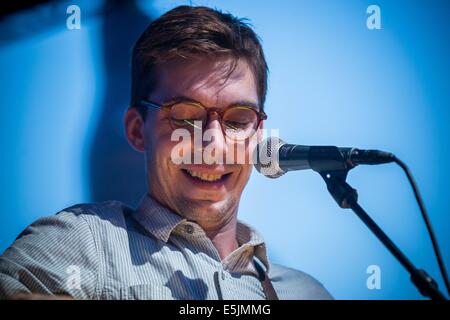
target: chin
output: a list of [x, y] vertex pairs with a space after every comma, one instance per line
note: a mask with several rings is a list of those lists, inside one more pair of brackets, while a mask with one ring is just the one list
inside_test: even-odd
[[197, 199], [185, 198], [182, 200], [178, 201], [178, 207], [183, 211], [183, 216], [189, 219], [196, 220], [200, 219], [205, 221], [212, 220], [221, 220], [225, 216], [234, 213], [234, 206], [236, 202], [233, 198], [227, 198], [219, 200], [201, 199]]
[[212, 205], [230, 201], [229, 200], [230, 196], [230, 192], [227, 191], [201, 190], [190, 187], [180, 191], [178, 194], [186, 201], [193, 203], [198, 203], [198, 205]]

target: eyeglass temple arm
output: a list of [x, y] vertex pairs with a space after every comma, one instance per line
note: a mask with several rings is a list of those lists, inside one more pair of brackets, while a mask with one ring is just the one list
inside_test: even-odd
[[151, 102], [145, 100], [141, 100], [140, 102], [143, 106], [152, 108], [157, 109], [161, 109], [161, 106], [158, 105]]

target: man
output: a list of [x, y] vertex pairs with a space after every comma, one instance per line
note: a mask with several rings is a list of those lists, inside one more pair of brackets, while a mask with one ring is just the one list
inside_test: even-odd
[[[264, 104], [267, 88], [267, 67], [262, 48], [254, 31], [238, 18], [205, 7], [180, 6], [170, 11], [150, 24], [135, 44], [132, 60], [132, 100], [125, 116], [125, 128], [127, 139], [133, 148], [145, 154], [148, 189], [136, 211], [117, 201], [94, 204], [77, 205], [66, 209], [54, 216], [40, 219], [28, 227], [0, 258], [0, 297], [5, 298], [29, 293], [45, 295], [67, 296], [79, 299], [330, 299], [330, 295], [319, 282], [302, 272], [270, 263], [267, 258], [265, 242], [257, 231], [237, 219], [239, 200], [253, 168], [250, 161], [237, 161], [240, 151], [248, 160], [252, 151], [250, 139], [259, 138], [265, 117]], [[174, 133], [188, 135], [187, 139], [174, 139]], [[199, 141], [195, 137], [199, 132], [210, 136]], [[233, 152], [232, 161], [217, 161], [226, 157]]]

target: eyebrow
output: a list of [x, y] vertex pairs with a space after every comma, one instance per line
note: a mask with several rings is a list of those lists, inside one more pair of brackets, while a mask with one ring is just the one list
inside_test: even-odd
[[260, 109], [259, 104], [248, 100], [238, 100], [240, 101], [236, 101], [228, 105], [228, 107], [230, 106], [234, 106], [236, 105], [249, 107], [258, 110]]
[[[162, 105], [166, 105], [170, 103], [181, 102], [192, 102], [200, 104], [204, 106], [201, 102], [189, 97], [185, 96], [175, 96], [166, 100]], [[258, 110], [260, 109], [259, 104], [249, 100], [239, 100], [233, 102], [228, 105], [227, 106], [227, 107], [236, 106], [244, 106], [252, 108]]]

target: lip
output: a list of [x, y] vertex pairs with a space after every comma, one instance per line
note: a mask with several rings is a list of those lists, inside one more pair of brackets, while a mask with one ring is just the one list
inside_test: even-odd
[[226, 170], [224, 166], [222, 165], [212, 166], [214, 165], [205, 165], [199, 164], [197, 165], [189, 165], [185, 167], [184, 166], [180, 169], [185, 170], [196, 171], [201, 173], [215, 175], [223, 175], [228, 174], [233, 172], [229, 170]]
[[[182, 173], [189, 182], [196, 187], [203, 189], [218, 190], [222, 188], [225, 188], [227, 183], [231, 178], [232, 172], [228, 172], [208, 169], [197, 167], [193, 168], [181, 168]], [[214, 181], [205, 181], [191, 176], [186, 170], [190, 170], [208, 174], [215, 175], [223, 175], [221, 179]]]

